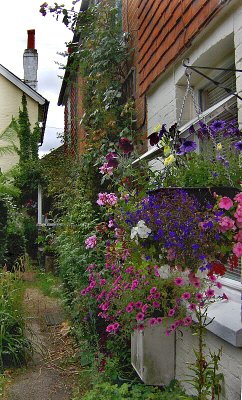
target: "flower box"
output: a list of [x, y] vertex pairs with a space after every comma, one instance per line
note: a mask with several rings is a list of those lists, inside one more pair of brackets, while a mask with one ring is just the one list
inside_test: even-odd
[[168, 385], [175, 376], [175, 335], [166, 336], [165, 333], [166, 329], [161, 325], [157, 325], [153, 326], [147, 326], [143, 331], [135, 330], [131, 337], [131, 362], [133, 367], [143, 382], [149, 385]]

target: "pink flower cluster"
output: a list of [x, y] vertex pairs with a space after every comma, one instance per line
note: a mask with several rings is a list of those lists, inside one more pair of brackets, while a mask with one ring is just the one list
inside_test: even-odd
[[88, 249], [96, 247], [97, 243], [97, 239], [96, 235], [95, 235], [88, 237], [85, 241], [86, 249]]
[[106, 193], [99, 193], [98, 196], [97, 204], [101, 206], [112, 206], [116, 204], [118, 200], [117, 196], [113, 193], [108, 193], [104, 192]]
[[113, 167], [108, 165], [108, 163], [104, 163], [99, 169], [100, 173], [104, 175], [112, 175], [113, 173]]
[[231, 231], [234, 233], [233, 238], [232, 247], [232, 251], [235, 256], [239, 258], [242, 257], [242, 193], [238, 193], [233, 200], [228, 197], [223, 197], [219, 200], [218, 205], [219, 208], [225, 210], [226, 215], [220, 217], [219, 222], [219, 230], [224, 234], [228, 233], [229, 235]]

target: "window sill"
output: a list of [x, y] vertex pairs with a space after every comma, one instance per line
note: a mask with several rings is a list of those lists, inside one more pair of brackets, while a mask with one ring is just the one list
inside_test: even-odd
[[207, 327], [208, 330], [221, 338], [234, 346], [238, 347], [242, 347], [242, 335], [241, 312], [241, 295], [242, 287], [240, 283], [227, 278], [224, 278], [220, 280], [223, 285], [224, 290], [229, 299], [227, 300], [212, 304], [209, 308], [208, 313], [208, 321], [212, 321], [208, 326]]

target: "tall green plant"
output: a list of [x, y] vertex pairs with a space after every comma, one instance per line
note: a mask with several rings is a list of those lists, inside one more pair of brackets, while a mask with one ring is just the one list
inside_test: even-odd
[[27, 107], [27, 100], [25, 94], [23, 94], [22, 99], [22, 109], [23, 110], [19, 109], [18, 128], [18, 135], [20, 143], [20, 149], [19, 153], [20, 159], [20, 164], [25, 162], [31, 159], [31, 139], [30, 141], [31, 134], [29, 117]]

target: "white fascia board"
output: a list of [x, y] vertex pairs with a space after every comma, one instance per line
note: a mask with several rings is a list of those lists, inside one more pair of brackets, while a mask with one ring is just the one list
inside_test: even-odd
[[[203, 121], [204, 119], [207, 123], [215, 118], [219, 115], [224, 111], [231, 105], [236, 101], [236, 97], [233, 95], [229, 95], [229, 96], [217, 103], [216, 104], [200, 114], [199, 117], [194, 118], [184, 125], [179, 129], [181, 137], [189, 128], [192, 124], [196, 129], [198, 122], [202, 120]], [[132, 164], [135, 165], [140, 161], [145, 160], [151, 160], [155, 158], [157, 155], [158, 157], [161, 150], [157, 145], [155, 146], [154, 146], [145, 153], [135, 160], [134, 160]]]
[[46, 99], [43, 97], [29, 86], [30, 85], [25, 84], [22, 80], [15, 75], [11, 73], [11, 72], [1, 65], [0, 66], [0, 74], [10, 81], [22, 91], [30, 97], [41, 105], [43, 105], [46, 103]]

